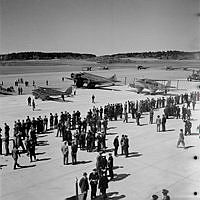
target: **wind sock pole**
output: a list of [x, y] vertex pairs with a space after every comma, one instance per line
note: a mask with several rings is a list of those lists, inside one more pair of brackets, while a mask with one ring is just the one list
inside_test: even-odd
[[78, 180], [76, 176], [76, 181], [75, 185], [76, 191], [76, 200], [80, 199], [78, 197]]

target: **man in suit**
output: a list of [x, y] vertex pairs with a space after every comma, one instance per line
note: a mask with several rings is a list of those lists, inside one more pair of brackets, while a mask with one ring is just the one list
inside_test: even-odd
[[87, 175], [86, 171], [85, 173], [84, 171], [83, 176], [80, 180], [79, 184], [81, 191], [81, 192], [83, 195], [83, 200], [86, 200], [87, 198], [87, 193], [89, 189], [89, 185]]

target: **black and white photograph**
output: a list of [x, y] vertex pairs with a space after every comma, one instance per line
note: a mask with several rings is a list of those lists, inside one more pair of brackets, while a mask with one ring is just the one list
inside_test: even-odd
[[200, 199], [200, 12], [200, 0], [0, 0], [0, 200], [195, 200]]

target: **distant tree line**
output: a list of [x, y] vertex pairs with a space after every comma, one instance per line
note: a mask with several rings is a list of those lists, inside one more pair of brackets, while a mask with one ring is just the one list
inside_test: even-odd
[[132, 53], [122, 53], [110, 55], [106, 55], [102, 57], [106, 57], [121, 58], [130, 58], [128, 57], [137, 58], [148, 58], [165, 59], [180, 59], [178, 58], [183, 57], [187, 54], [191, 54], [195, 52], [174, 51], [160, 51], [154, 52], [148, 51], [150, 52], [142, 52], [138, 53], [140, 52]]
[[18, 53], [13, 53], [0, 55], [0, 59], [1, 61], [16, 60], [42, 60], [59, 59], [84, 59], [93, 58], [97, 56], [93, 54], [89, 54], [73, 53], [69, 52], [59, 53], [53, 53], [35, 52], [20, 52]]

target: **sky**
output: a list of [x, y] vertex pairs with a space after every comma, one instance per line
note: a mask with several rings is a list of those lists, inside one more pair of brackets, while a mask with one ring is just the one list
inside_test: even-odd
[[200, 51], [200, 0], [0, 0], [0, 54], [25, 51], [62, 52], [69, 52], [90, 53], [98, 55], [132, 52], [157, 51], [169, 50]]

